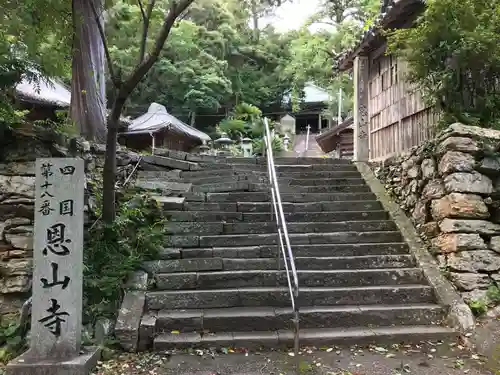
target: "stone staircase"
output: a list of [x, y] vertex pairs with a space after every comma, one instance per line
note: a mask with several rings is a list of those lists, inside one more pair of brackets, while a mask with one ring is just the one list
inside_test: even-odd
[[[155, 282], [146, 293], [145, 312], [139, 329], [141, 349], [165, 350], [189, 347], [279, 347], [293, 345], [292, 310], [285, 273], [279, 261], [276, 230], [268, 189], [265, 159], [248, 159], [229, 158], [198, 163], [196, 167], [180, 172], [140, 171], [139, 180], [154, 184], [167, 178], [185, 189], [174, 197], [160, 197], [168, 221], [165, 245], [158, 260], [143, 265]], [[300, 345], [355, 344], [378, 342], [402, 342], [450, 338], [455, 332], [441, 324], [447, 314], [447, 307], [438, 305], [435, 295], [394, 223], [365, 183], [355, 166], [348, 161], [319, 158], [276, 158], [276, 164], [282, 199], [299, 277]]]

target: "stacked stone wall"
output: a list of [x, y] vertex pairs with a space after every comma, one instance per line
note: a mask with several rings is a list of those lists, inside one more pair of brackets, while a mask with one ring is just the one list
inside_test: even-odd
[[411, 218], [445, 273], [461, 293], [466, 302], [482, 301], [489, 305], [493, 303], [489, 297], [488, 289], [500, 282], [500, 131], [456, 124], [452, 124], [433, 140], [412, 149], [400, 156], [373, 165], [375, 173], [385, 186], [387, 190]]

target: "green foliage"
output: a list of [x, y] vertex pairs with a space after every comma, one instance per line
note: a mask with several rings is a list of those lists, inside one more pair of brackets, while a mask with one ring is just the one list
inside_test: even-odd
[[500, 123], [500, 92], [498, 86], [500, 75], [500, 51], [497, 44], [497, 36], [500, 29], [500, 1], [468, 0], [458, 2], [451, 0], [429, 0], [425, 11], [414, 28], [397, 30], [389, 33], [389, 52], [398, 55], [408, 62], [409, 68], [408, 78], [416, 90], [421, 90], [430, 104], [438, 104], [449, 120], [455, 120], [486, 127], [497, 127]]
[[488, 307], [485, 301], [481, 300], [473, 300], [468, 303], [468, 304], [472, 312], [475, 316], [480, 316], [486, 313], [488, 309]]
[[15, 316], [10, 317], [5, 315], [1, 321], [0, 319], [0, 363], [5, 363], [9, 361], [22, 351], [25, 347], [25, 341], [20, 333], [20, 328], [17, 321]]
[[143, 261], [154, 259], [162, 245], [164, 237], [164, 221], [161, 210], [157, 202], [148, 196], [130, 192], [122, 198], [118, 206], [116, 219], [112, 225], [107, 226], [99, 221], [89, 233], [86, 239], [84, 255], [84, 301], [85, 305], [84, 316], [85, 321], [94, 321], [98, 318], [104, 316], [112, 317], [118, 310], [122, 295], [122, 290], [124, 282], [131, 272], [136, 271]]

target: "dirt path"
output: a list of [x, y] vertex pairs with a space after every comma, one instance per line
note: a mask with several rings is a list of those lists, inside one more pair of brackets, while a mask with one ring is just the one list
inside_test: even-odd
[[478, 375], [494, 375], [495, 373], [487, 370], [483, 359], [457, 344], [435, 343], [426, 342], [420, 345], [397, 347], [369, 347], [365, 348], [355, 347], [347, 349], [329, 348], [305, 348], [297, 359], [286, 352], [244, 353], [234, 353], [230, 349], [221, 353], [194, 350], [187, 353], [145, 353], [136, 355], [124, 354], [113, 360], [101, 364], [95, 375], [236, 375], [402, 375], [406, 374], [429, 375], [457, 375], [461, 374]]

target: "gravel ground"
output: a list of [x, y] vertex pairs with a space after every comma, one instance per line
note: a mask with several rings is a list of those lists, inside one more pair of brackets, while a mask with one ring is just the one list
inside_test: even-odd
[[194, 350], [182, 352], [161, 353], [120, 354], [100, 364], [94, 375], [231, 375], [401, 375], [405, 374], [438, 375], [457, 375], [461, 374], [478, 375], [497, 375], [496, 369], [486, 370], [493, 366], [486, 360], [470, 352], [465, 348], [456, 343], [426, 342], [419, 345], [408, 346], [333, 348], [303, 348], [300, 354], [296, 357], [286, 352], [248, 352], [244, 349], [235, 350], [228, 348], [215, 354], [209, 350]]

